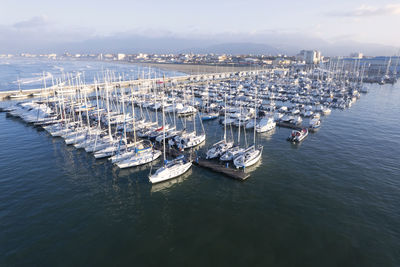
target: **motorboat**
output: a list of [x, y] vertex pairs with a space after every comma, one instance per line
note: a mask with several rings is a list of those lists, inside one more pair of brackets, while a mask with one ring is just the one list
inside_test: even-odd
[[300, 130], [293, 130], [291, 134], [288, 138], [287, 140], [294, 143], [298, 143], [304, 140], [308, 135], [308, 129], [306, 128], [304, 128]]

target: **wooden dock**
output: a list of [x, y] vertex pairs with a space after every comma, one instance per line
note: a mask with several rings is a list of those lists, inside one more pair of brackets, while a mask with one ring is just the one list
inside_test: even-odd
[[250, 173], [246, 173], [242, 170], [230, 168], [218, 163], [218, 162], [212, 160], [208, 160], [197, 158], [199, 159], [194, 160], [193, 163], [198, 166], [206, 168], [216, 172], [221, 173], [228, 177], [238, 180], [243, 181], [250, 177]]
[[[196, 151], [191, 149], [190, 150], [180, 151], [172, 147], [166, 146], [166, 154], [170, 156], [175, 157], [182, 155], [184, 155], [187, 159], [192, 160], [193, 164], [222, 174], [233, 179], [243, 181], [250, 177], [250, 174], [245, 172], [241, 169], [235, 169], [231, 167], [227, 167], [214, 160], [208, 160], [198, 157]], [[158, 143], [154, 144], [154, 146], [157, 149], [162, 151], [163, 149], [162, 145]]]

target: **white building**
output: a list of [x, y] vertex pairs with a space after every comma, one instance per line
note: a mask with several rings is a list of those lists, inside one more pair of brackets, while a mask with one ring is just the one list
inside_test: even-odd
[[117, 60], [124, 60], [126, 56], [126, 55], [122, 53], [118, 53], [117, 56]]
[[319, 64], [321, 60], [321, 53], [320, 51], [312, 50], [301, 50], [299, 54], [297, 55], [298, 59], [303, 60], [304, 60], [306, 64]]

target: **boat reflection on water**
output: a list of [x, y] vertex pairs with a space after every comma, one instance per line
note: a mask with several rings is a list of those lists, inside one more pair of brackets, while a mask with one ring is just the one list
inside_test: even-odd
[[[153, 165], [153, 167], [159, 165], [160, 158], [159, 158], [154, 161], [142, 165], [136, 166], [133, 168], [126, 168], [122, 169], [115, 165], [113, 165], [113, 172], [117, 173], [119, 177], [128, 177], [132, 176], [132, 178], [141, 177], [142, 177], [147, 180], [146, 178], [148, 173], [151, 168], [152, 163]], [[142, 172], [146, 173], [143, 175], [141, 175], [143, 174], [137, 175]]]
[[244, 170], [245, 173], [250, 173], [254, 171], [259, 167], [262, 165], [262, 159], [263, 161], [262, 157], [258, 162], [253, 165], [249, 167], [246, 167]]
[[264, 139], [267, 140], [271, 140], [273, 135], [275, 134], [276, 130], [276, 128], [275, 128], [271, 130], [266, 132], [260, 133], [258, 133], [258, 136], [263, 138], [264, 141]]
[[176, 178], [171, 179], [166, 181], [154, 184], [152, 184], [151, 191], [151, 193], [160, 192], [170, 189], [175, 185], [180, 183], [187, 179], [188, 177], [192, 175], [192, 168], [190, 169], [182, 175]]

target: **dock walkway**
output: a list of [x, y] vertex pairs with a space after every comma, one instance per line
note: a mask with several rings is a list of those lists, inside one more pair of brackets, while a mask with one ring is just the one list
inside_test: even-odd
[[221, 173], [231, 178], [238, 180], [243, 181], [250, 177], [250, 173], [246, 173], [242, 170], [230, 168], [218, 163], [218, 162], [212, 160], [200, 159], [201, 158], [194, 160], [193, 163], [198, 166], [206, 168], [216, 172]]

